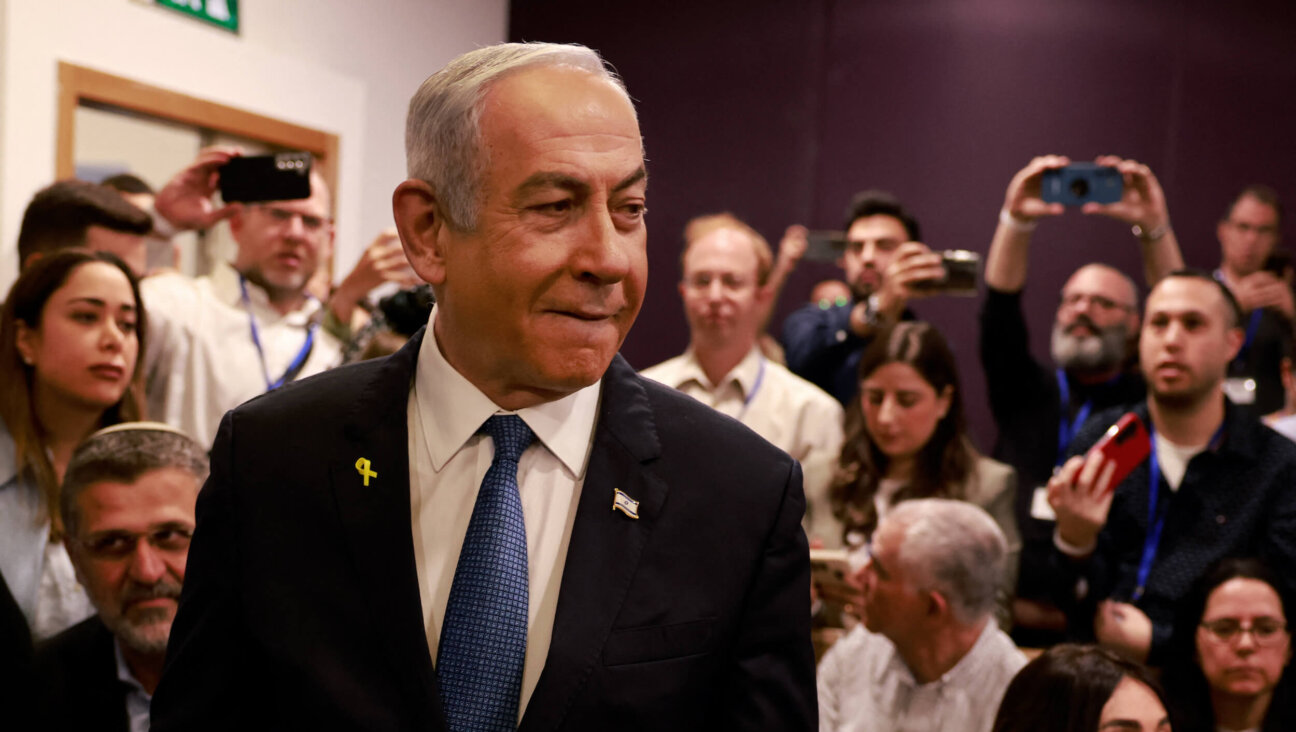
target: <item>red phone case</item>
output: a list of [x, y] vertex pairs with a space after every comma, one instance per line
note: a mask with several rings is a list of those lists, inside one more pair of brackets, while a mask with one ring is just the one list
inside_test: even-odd
[[1149, 457], [1151, 450], [1149, 434], [1140, 418], [1131, 411], [1121, 417], [1090, 450], [1089, 454], [1100, 451], [1108, 461], [1115, 461], [1116, 467], [1107, 490], [1112, 490], [1124, 480], [1134, 468]]

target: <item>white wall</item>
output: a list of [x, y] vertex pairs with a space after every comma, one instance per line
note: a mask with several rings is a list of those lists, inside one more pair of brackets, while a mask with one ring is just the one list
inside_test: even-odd
[[378, 229], [391, 226], [390, 193], [404, 175], [403, 124], [407, 101], [421, 81], [451, 58], [472, 48], [505, 40], [508, 0], [245, 0], [240, 4], [241, 30], [239, 37], [135, 0], [0, 0], [0, 285], [5, 291], [17, 273], [16, 239], [22, 212], [33, 193], [54, 179], [58, 61], [67, 61], [341, 135], [338, 202], [338, 272], [345, 273]]

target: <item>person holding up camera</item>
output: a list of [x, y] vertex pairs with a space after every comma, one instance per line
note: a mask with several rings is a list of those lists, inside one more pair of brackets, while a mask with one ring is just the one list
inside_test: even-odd
[[[1134, 366], [1139, 323], [1137, 287], [1129, 276], [1106, 264], [1088, 263], [1074, 272], [1063, 286], [1052, 329], [1052, 364], [1042, 364], [1031, 354], [1021, 295], [1027, 281], [1030, 243], [1040, 220], [1064, 213], [1064, 203], [1043, 201], [1042, 184], [1046, 172], [1063, 170], [1072, 162], [1062, 155], [1037, 156], [1011, 179], [985, 265], [986, 295], [980, 315], [980, 352], [991, 409], [999, 434], [991, 455], [1015, 468], [1019, 477], [1016, 512], [1024, 548], [1014, 610], [1019, 642], [1044, 643], [1055, 640], [1064, 620], [1048, 602], [1048, 565], [1054, 522], [1042, 489], [1066, 453], [1071, 440], [1090, 415], [1104, 409], [1141, 400], [1145, 392], [1144, 381]], [[1119, 200], [1113, 203], [1086, 202], [1081, 213], [1105, 215], [1131, 225], [1141, 248], [1148, 284], [1183, 266], [1161, 186], [1147, 165], [1106, 155], [1095, 162], [1119, 172], [1123, 185]], [[1053, 630], [1053, 635], [1031, 634], [1030, 628]]]
[[941, 257], [922, 243], [918, 221], [892, 194], [874, 189], [857, 194], [846, 212], [846, 247], [838, 262], [854, 295], [853, 302], [822, 308], [810, 302], [787, 317], [783, 332], [786, 361], [790, 370], [837, 398], [845, 407], [858, 392], [858, 369], [862, 352], [879, 330], [903, 319], [914, 319], [907, 307], [910, 300], [928, 293], [916, 284], [945, 278]]

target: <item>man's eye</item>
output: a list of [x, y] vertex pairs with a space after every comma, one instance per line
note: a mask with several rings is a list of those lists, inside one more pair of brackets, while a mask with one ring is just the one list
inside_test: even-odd
[[560, 214], [568, 212], [572, 207], [572, 202], [568, 199], [562, 199], [562, 200], [545, 203], [534, 206], [533, 209], [543, 213], [552, 214]]

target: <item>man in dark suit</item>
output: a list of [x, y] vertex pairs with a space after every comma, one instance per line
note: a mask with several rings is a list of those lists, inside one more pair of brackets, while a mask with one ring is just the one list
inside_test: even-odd
[[800, 473], [796, 463], [741, 425], [670, 389], [642, 380], [616, 353], [640, 307], [646, 274], [645, 173], [639, 129], [629, 96], [595, 53], [578, 46], [509, 43], [468, 53], [428, 79], [411, 102], [406, 136], [410, 175], [392, 197], [395, 217], [409, 261], [438, 297], [428, 328], [390, 358], [336, 370], [251, 401], [226, 415], [213, 450], [213, 473], [199, 501], [199, 523], [165, 672], [153, 704], [153, 729], [305, 728], [391, 730], [815, 729], [814, 661], [809, 636], [809, 574]]
[[38, 645], [35, 662], [36, 680], [41, 696], [40, 725], [48, 730], [147, 730], [150, 698], [160, 677], [169, 635], [185, 573], [187, 551], [194, 526], [195, 500], [207, 472], [207, 456], [199, 444], [165, 424], [131, 421], [101, 430], [79, 445], [68, 464], [60, 498], [70, 559], [98, 614]]

